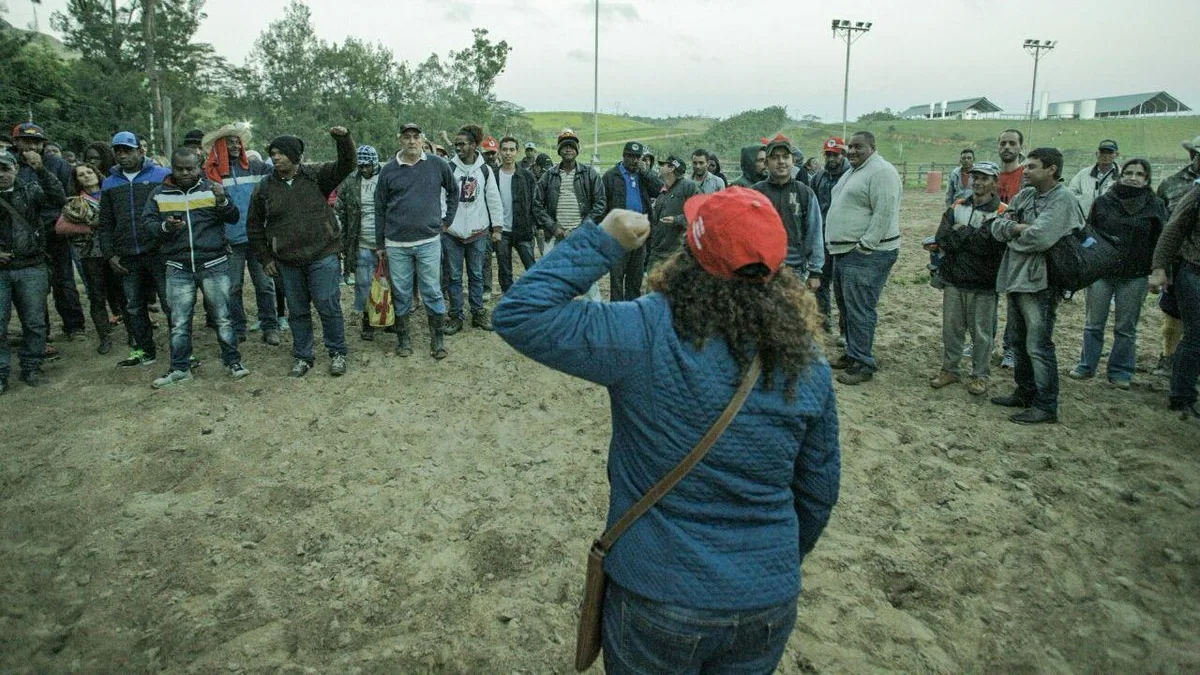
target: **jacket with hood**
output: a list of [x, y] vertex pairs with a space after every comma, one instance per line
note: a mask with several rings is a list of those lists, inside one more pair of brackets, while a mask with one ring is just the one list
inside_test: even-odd
[[143, 160], [142, 167], [132, 181], [127, 178], [119, 165], [113, 166], [101, 186], [101, 194], [99, 220], [99, 236], [101, 249], [105, 258], [110, 258], [115, 255], [126, 256], [152, 254], [158, 251], [157, 235], [143, 231], [142, 216], [147, 200], [152, 192], [170, 175], [170, 171], [156, 164], [148, 158]]
[[767, 180], [769, 176], [765, 173], [757, 173], [756, 168], [756, 161], [757, 153], [764, 150], [766, 146], [760, 145], [745, 146], [741, 149], [740, 166], [742, 174], [738, 180], [734, 181], [733, 186], [751, 188], [755, 184], [761, 181]]
[[936, 236], [936, 241], [945, 258], [939, 268], [939, 274], [947, 283], [964, 290], [995, 292], [997, 272], [1005, 250], [1005, 244], [996, 240], [991, 234], [990, 221], [1004, 213], [1007, 207], [1000, 201], [998, 196], [993, 196], [992, 200], [982, 205], [976, 205], [972, 197], [960, 198], [944, 212]]
[[[600, 222], [605, 214], [606, 200], [603, 183], [600, 174], [590, 166], [577, 162], [575, 166], [573, 189], [578, 202], [581, 214], [581, 223], [587, 221]], [[538, 182], [537, 198], [542, 202], [541, 226], [548, 235], [552, 235], [557, 227], [557, 209], [560, 192], [562, 188], [562, 169], [560, 164], [547, 169]]]
[[1135, 188], [1118, 183], [1094, 203], [1088, 221], [1098, 232], [1110, 235], [1117, 240], [1122, 260], [1120, 268], [1111, 276], [1122, 280], [1150, 275], [1153, 252], [1169, 217], [1165, 206], [1149, 187]]
[[818, 171], [808, 183], [819, 201], [822, 218], [827, 218], [832, 201], [832, 192], [834, 187], [845, 173], [850, 170], [851, 166], [848, 160], [843, 155], [840, 167], [836, 172], [830, 172], [824, 168]]
[[[605, 191], [606, 201], [604, 215], [615, 209], [626, 209], [626, 183], [620, 169], [620, 162], [603, 175], [602, 180]], [[643, 213], [650, 214], [652, 207], [652, 198], [657, 196], [664, 186], [662, 180], [651, 175], [647, 172], [640, 170], [636, 173], [641, 199]]]
[[[648, 252], [648, 268], [669, 257], [681, 248], [684, 233], [688, 225], [683, 206], [689, 198], [700, 194], [698, 186], [690, 178], [680, 178], [670, 188], [664, 187], [654, 203]], [[662, 223], [662, 219], [669, 216], [673, 218], [673, 222], [668, 224]]]
[[477, 153], [475, 161], [467, 166], [457, 155], [450, 160], [458, 203], [458, 208], [446, 233], [464, 243], [473, 241], [489, 234], [490, 230], [502, 231], [504, 219], [503, 203], [499, 190], [498, 178], [493, 168], [487, 165], [481, 153]]
[[[239, 216], [237, 221], [226, 225], [226, 235], [230, 245], [248, 244], [247, 223], [250, 201], [256, 186], [273, 172], [272, 165], [253, 158], [248, 158], [248, 168], [244, 168], [236, 163], [230, 163], [228, 172], [221, 176], [221, 181], [228, 198], [238, 210]], [[218, 141], [223, 144], [224, 139]]]
[[252, 250], [264, 266], [277, 260], [292, 266], [306, 265], [341, 251], [341, 238], [337, 219], [328, 197], [356, 166], [356, 147], [349, 133], [333, 137], [337, 148], [337, 161], [320, 164], [301, 164], [289, 184], [274, 173], [260, 181], [252, 194], [247, 221], [247, 233]]
[[[176, 185], [172, 177], [168, 177], [149, 197], [143, 213], [143, 230], [157, 235], [167, 266], [194, 273], [227, 261], [229, 250], [226, 225], [239, 221], [239, 212], [232, 199], [227, 196], [221, 200], [213, 193], [211, 181], [204, 176], [189, 189], [184, 190]], [[166, 219], [173, 215], [185, 222], [177, 231], [166, 224]]]
[[[996, 287], [997, 293], [1037, 293], [1050, 287], [1045, 252], [1067, 234], [1083, 226], [1083, 217], [1077, 199], [1063, 184], [1059, 183], [1043, 195], [1033, 186], [1022, 189], [1011, 202], [1003, 217], [992, 220], [991, 231], [996, 240], [1008, 243], [997, 274]], [[1032, 225], [1018, 235], [1012, 234], [1013, 226], [1019, 223]]]
[[5, 200], [20, 216], [19, 220], [6, 208], [0, 205], [0, 250], [12, 254], [7, 261], [0, 260], [0, 269], [16, 269], [45, 264], [45, 229], [39, 221], [43, 212], [48, 209], [60, 209], [65, 202], [63, 188], [60, 182], [45, 165], [35, 173], [37, 183], [16, 180], [10, 191], [0, 194], [0, 200]]
[[1076, 197], [1084, 214], [1089, 214], [1093, 204], [1099, 197], [1107, 193], [1118, 181], [1120, 174], [1120, 167], [1115, 163], [1105, 172], [1101, 173], [1097, 165], [1083, 169], [1074, 176], [1068, 184], [1068, 188]]
[[825, 254], [823, 223], [818, 203], [810, 187], [793, 178], [781, 186], [768, 179], [755, 184], [752, 188], [767, 196], [772, 205], [780, 216], [787, 233], [788, 247], [785, 263], [805, 277], [821, 277]]

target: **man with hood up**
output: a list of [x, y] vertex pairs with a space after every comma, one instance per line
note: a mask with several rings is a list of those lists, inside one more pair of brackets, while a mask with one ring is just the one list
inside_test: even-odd
[[741, 156], [740, 163], [742, 174], [740, 178], [733, 183], [734, 186], [750, 188], [755, 184], [768, 178], [766, 167], [766, 146], [764, 142], [754, 145], [746, 146], [741, 149]]

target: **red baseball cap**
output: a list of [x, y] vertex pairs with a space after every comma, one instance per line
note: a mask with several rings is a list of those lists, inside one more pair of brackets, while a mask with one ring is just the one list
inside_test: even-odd
[[846, 149], [846, 145], [843, 139], [839, 137], [831, 137], [823, 144], [823, 152], [835, 152], [843, 155]]
[[499, 144], [495, 138], [491, 136], [487, 136], [483, 141], [481, 148], [482, 152], [499, 152]]
[[739, 278], [736, 272], [747, 265], [764, 264], [769, 271], [763, 282], [770, 280], [783, 264], [787, 253], [787, 235], [780, 217], [766, 196], [756, 190], [734, 187], [714, 193], [692, 197], [683, 206], [689, 224], [686, 237], [689, 248], [702, 267], [713, 276], [724, 279]]

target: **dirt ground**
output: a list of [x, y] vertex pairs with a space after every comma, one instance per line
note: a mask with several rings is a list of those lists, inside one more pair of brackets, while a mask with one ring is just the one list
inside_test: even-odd
[[[472, 329], [448, 339], [450, 357], [439, 363], [427, 356], [424, 320], [416, 322], [417, 354], [405, 360], [391, 355], [392, 341], [361, 342], [351, 329], [351, 373], [330, 379], [325, 357], [304, 380], [288, 379], [288, 346], [269, 348], [253, 337], [243, 348], [252, 376], [235, 384], [221, 371], [214, 336], [200, 329], [196, 351], [206, 362], [192, 384], [157, 393], [148, 385], [166, 366], [119, 371], [88, 342], [56, 343], [65, 356], [46, 368], [53, 384], [37, 392], [17, 383], [0, 401], [0, 588], [0, 672], [333, 673], [568, 673], [586, 549], [603, 524], [609, 415], [605, 391], [530, 362], [491, 334]], [[919, 239], [935, 230], [940, 196], [908, 193], [903, 206], [904, 247], [882, 302], [877, 348], [883, 369], [869, 385], [839, 388], [844, 464], [842, 498], [823, 537], [805, 564], [799, 621], [780, 669], [781, 673], [1200, 672], [1200, 427], [1165, 411], [1165, 379], [1148, 373], [1159, 350], [1159, 312], [1148, 298], [1141, 326], [1138, 375], [1131, 391], [1063, 378], [1059, 425], [1025, 428], [1006, 421], [1007, 413], [955, 385], [933, 392], [926, 383], [940, 365], [940, 294], [927, 285]], [[1061, 372], [1070, 369], [1080, 350], [1083, 298], [1061, 306], [1056, 334]], [[1011, 387], [1009, 372], [995, 370], [993, 390]]]

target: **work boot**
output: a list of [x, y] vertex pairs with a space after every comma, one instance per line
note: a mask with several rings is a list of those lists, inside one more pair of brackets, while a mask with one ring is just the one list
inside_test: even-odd
[[411, 334], [409, 328], [409, 316], [406, 315], [402, 317], [398, 317], [396, 322], [398, 339], [397, 346], [395, 351], [398, 356], [405, 357], [411, 356], [413, 353]]
[[460, 315], [456, 317], [443, 317], [444, 323], [443, 335], [454, 335], [460, 332], [463, 328], [464, 324], [463, 319]]
[[487, 331], [492, 331], [493, 329], [487, 309], [483, 309], [472, 313], [471, 323], [472, 327]]
[[365, 341], [373, 341], [375, 336], [374, 335], [375, 328], [370, 325], [368, 313], [363, 311], [361, 323], [361, 339]]
[[441, 360], [447, 356], [447, 352], [444, 341], [446, 316], [437, 314], [431, 312], [427, 312], [431, 341], [431, 356], [436, 359]]

